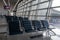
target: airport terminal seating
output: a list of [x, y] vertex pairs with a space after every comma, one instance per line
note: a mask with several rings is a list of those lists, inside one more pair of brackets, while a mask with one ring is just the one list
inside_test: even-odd
[[[43, 36], [43, 33], [44, 31], [48, 30], [46, 33], [48, 33], [48, 31], [52, 31], [54, 33], [52, 30], [50, 30], [50, 28], [49, 28], [49, 24], [47, 20], [30, 20], [27, 17], [17, 17], [17, 16], [5, 16], [7, 20], [7, 23], [8, 23], [8, 28], [9, 28], [9, 38], [8, 39], [10, 39], [10, 38], [13, 39], [13, 38], [17, 38], [18, 39], [19, 38], [20, 39], [26, 38], [27, 39], [27, 38], [33, 39], [34, 38], [42, 37]], [[23, 27], [24, 29], [23, 31], [20, 30], [20, 27]], [[19, 26], [20, 24], [21, 26]], [[32, 28], [32, 27], [34, 27]], [[11, 35], [13, 35], [11, 36]], [[34, 29], [33, 29], [34, 28]], [[37, 30], [37, 31], [36, 30]], [[25, 32], [25, 33], [24, 33]], [[50, 34], [49, 34], [50, 35]], [[18, 37], [18, 38], [17, 37]]]
[[[49, 32], [50, 31], [51, 32], [55, 35], [57, 34], [53, 31], [51, 30], [56, 28], [51, 28], [50, 29], [49, 24], [47, 20], [40, 20], [42, 24], [44, 29], [49, 31], [46, 31]], [[53, 36], [51, 34], [48, 35]]]
[[21, 23], [22, 25], [20, 26], [24, 27], [25, 32], [30, 33], [28, 32], [33, 32], [34, 30], [33, 31], [31, 23], [29, 19], [25, 17], [26, 18], [21, 19], [21, 18], [19, 19], [23, 21]]
[[28, 18], [26, 17], [22, 18], [24, 17], [17, 17], [19, 18], [20, 26], [23, 27], [23, 20], [28, 20]]
[[34, 29], [39, 31], [43, 31], [49, 29], [49, 24], [47, 20], [39, 20], [41, 21], [37, 20], [32, 20], [32, 26], [34, 26]]
[[36, 20], [32, 20], [32, 26], [34, 26], [34, 29], [40, 31], [41, 31], [42, 26], [40, 21]]
[[47, 20], [40, 20], [42, 24], [43, 28], [48, 29], [49, 29], [49, 24]]
[[[22, 18], [24, 17], [11, 16], [4, 16], [6, 17], [9, 28], [9, 34], [11, 35], [20, 34], [24, 32], [20, 30], [20, 27], [23, 27], [25, 32], [27, 33], [34, 32], [37, 30], [39, 31], [43, 31], [44, 27], [45, 29], [50, 27], [49, 26], [49, 25], [47, 21], [45, 20], [39, 20], [41, 21], [37, 20], [31, 20], [31, 21], [26, 17]], [[34, 29], [31, 27], [34, 26]], [[19, 22], [20, 22], [20, 23], [19, 24]], [[19, 26], [20, 25], [22, 26]]]
[[6, 16], [7, 21], [9, 28], [9, 35], [21, 34], [22, 32], [21, 30], [20, 32], [19, 22], [18, 18], [15, 16]]

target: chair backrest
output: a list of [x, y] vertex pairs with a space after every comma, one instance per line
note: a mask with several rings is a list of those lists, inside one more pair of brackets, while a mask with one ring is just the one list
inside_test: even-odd
[[[11, 16], [13, 17], [8, 16], [7, 19], [9, 22], [8, 21], [9, 31], [9, 35], [14, 35], [23, 33], [22, 32], [21, 30], [20, 32], [19, 22], [18, 18], [15, 16]], [[9, 19], [10, 19], [10, 20], [9, 21]], [[12, 19], [13, 19], [13, 20], [12, 21]]]
[[27, 19], [29, 18], [23, 18], [22, 25], [24, 28], [26, 33], [27, 32], [28, 33], [29, 32], [33, 32], [32, 26], [30, 20]]
[[25, 32], [30, 33], [28, 32], [33, 32], [34, 31], [31, 24], [30, 20], [26, 17], [22, 18], [24, 17], [19, 17], [19, 19], [21, 23], [21, 27], [23, 27], [25, 31]]
[[23, 20], [30, 20], [26, 17], [24, 17]]
[[19, 21], [22, 22], [23, 18], [24, 17], [19, 17]]
[[32, 20], [32, 26], [34, 26], [34, 29], [40, 31], [41, 27], [41, 25], [40, 21], [36, 20]]
[[41, 20], [41, 22], [43, 26], [43, 28], [49, 28], [49, 24], [47, 20]]
[[13, 17], [11, 16], [5, 16], [7, 20], [7, 22], [8, 22], [12, 21]]

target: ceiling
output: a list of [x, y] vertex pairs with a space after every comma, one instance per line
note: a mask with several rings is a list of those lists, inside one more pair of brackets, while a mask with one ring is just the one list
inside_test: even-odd
[[[16, 0], [10, 0], [10, 4], [13, 5], [18, 1]], [[0, 0], [0, 3], [3, 3], [3, 0]], [[4, 0], [7, 2], [8, 4], [8, 0]]]
[[[11, 11], [13, 9], [15, 5], [18, 0], [9, 0], [10, 2]], [[2, 8], [5, 4], [4, 5], [3, 0], [0, 0], [0, 4], [2, 4], [3, 5]], [[8, 4], [8, 0], [5, 0], [7, 4]], [[21, 1], [23, 0], [19, 0]], [[2, 5], [0, 5], [0, 6], [1, 6]], [[16, 9], [15, 8], [15, 10], [16, 10]]]
[[[16, 2], [18, 0], [10, 0], [12, 2]], [[1, 3], [3, 0], [0, 0]], [[7, 1], [8, 1], [8, 0], [4, 0]]]

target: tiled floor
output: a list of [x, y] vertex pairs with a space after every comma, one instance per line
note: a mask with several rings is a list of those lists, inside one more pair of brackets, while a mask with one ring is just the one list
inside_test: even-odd
[[[42, 36], [44, 37], [39, 37], [31, 39], [31, 38], [24, 36], [26, 37], [21, 36], [23, 37], [18, 36], [16, 37], [17, 36], [11, 38], [15, 40], [60, 40], [60, 29], [57, 28], [52, 30], [57, 34], [55, 36], [51, 36], [51, 37], [44, 35]], [[16, 38], [17, 39], [15, 39], [15, 38]]]
[[56, 35], [55, 36], [51, 36], [51, 39], [54, 40], [60, 40], [60, 25], [55, 24], [52, 26], [50, 26], [55, 28], [56, 29], [52, 29], [55, 33]]
[[[60, 28], [58, 26], [50, 25], [53, 29], [53, 27], [56, 28], [52, 30], [57, 34], [54, 36], [49, 37], [45, 35], [42, 37], [34, 38], [32, 39], [27, 36], [23, 37], [24, 36], [19, 37], [21, 36], [11, 36], [11, 39], [8, 38], [8, 40], [60, 40]], [[0, 39], [1, 40], [6, 40], [6, 38], [3, 39], [3, 36], [2, 39]], [[50, 33], [51, 33], [51, 32], [50, 31]]]

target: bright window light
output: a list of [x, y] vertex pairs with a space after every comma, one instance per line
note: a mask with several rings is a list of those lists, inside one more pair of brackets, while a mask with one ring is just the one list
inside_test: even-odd
[[9, 13], [12, 15], [10, 16], [13, 16], [13, 12]]
[[[60, 6], [60, 0], [53, 0], [52, 7], [59, 6]], [[56, 10], [60, 11], [60, 8], [53, 8]]]

